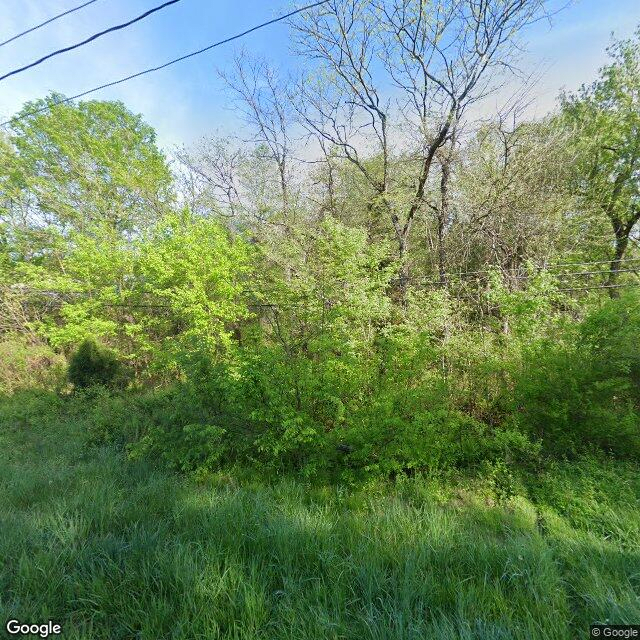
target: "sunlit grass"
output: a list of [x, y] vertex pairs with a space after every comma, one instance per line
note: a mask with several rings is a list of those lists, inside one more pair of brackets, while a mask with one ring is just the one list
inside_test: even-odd
[[76, 425], [34, 396], [0, 414], [0, 442], [6, 459], [0, 470], [0, 617], [37, 622], [51, 618], [63, 624], [64, 638], [111, 638], [366, 639], [483, 638], [562, 639], [586, 636], [591, 622], [637, 623], [640, 619], [639, 486], [637, 467], [604, 461], [557, 465], [532, 483], [529, 497], [518, 496], [505, 506], [492, 505], [479, 491], [444, 501], [417, 480], [396, 488], [347, 491], [335, 487], [313, 488], [285, 479], [268, 486], [219, 477], [197, 486], [143, 462], [130, 463], [114, 448], [87, 449]]

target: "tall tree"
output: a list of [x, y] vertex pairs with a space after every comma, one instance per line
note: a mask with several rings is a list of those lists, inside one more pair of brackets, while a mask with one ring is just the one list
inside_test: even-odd
[[592, 85], [582, 87], [576, 94], [562, 96], [563, 113], [574, 134], [574, 141], [579, 152], [578, 175], [579, 190], [586, 204], [605, 215], [611, 224], [613, 252], [608, 280], [611, 295], [615, 296], [622, 261], [640, 217], [640, 29], [633, 38], [614, 43], [608, 50], [612, 62], [600, 70], [599, 77]]
[[231, 73], [220, 72], [220, 75], [237, 99], [237, 103], [245, 121], [252, 130], [254, 142], [265, 152], [263, 155], [274, 162], [277, 168], [282, 211], [285, 220], [291, 207], [290, 183], [291, 179], [291, 149], [290, 130], [293, 122], [292, 111], [287, 94], [288, 90], [286, 84], [265, 60], [251, 59], [243, 52], [235, 57]]
[[574, 221], [576, 205], [570, 186], [572, 156], [565, 132], [552, 117], [538, 122], [518, 121], [516, 113], [510, 123], [503, 118], [481, 128], [465, 147], [462, 167], [458, 168], [462, 216], [452, 238], [464, 256], [465, 268], [473, 270], [491, 264], [499, 268], [510, 285], [517, 286], [526, 275], [526, 262], [532, 260], [538, 263], [553, 262], [562, 250], [573, 252], [573, 242], [584, 243], [585, 235]]
[[[1, 198], [6, 202], [4, 215], [19, 217], [23, 225], [32, 228], [52, 227], [63, 234], [73, 231], [85, 232], [100, 227], [119, 234], [132, 234], [160, 217], [171, 196], [172, 179], [165, 157], [156, 145], [155, 132], [139, 115], [132, 114], [121, 102], [91, 101], [77, 104], [61, 103], [63, 96], [52, 94], [46, 98], [25, 105], [12, 122], [8, 148], [0, 173]], [[32, 112], [47, 106], [47, 110], [36, 114]]]
[[[500, 74], [511, 67], [519, 31], [544, 14], [545, 0], [332, 0], [295, 22], [298, 51], [320, 65], [300, 85], [298, 109], [306, 128], [335, 148], [363, 174], [377, 198], [377, 210], [389, 220], [397, 245], [401, 267], [400, 284], [403, 289], [409, 277], [408, 251], [413, 223], [426, 202], [428, 186], [438, 151], [450, 141], [470, 106], [485, 97], [496, 88]], [[413, 160], [412, 194], [396, 192], [395, 161], [399, 152]], [[449, 163], [444, 163], [445, 204]], [[380, 159], [374, 164], [367, 161], [372, 155]], [[444, 261], [442, 242], [440, 262]]]
[[[12, 122], [10, 134], [0, 142], [0, 288], [6, 280], [13, 285], [0, 290], [0, 312], [10, 309], [15, 320], [9, 328], [3, 326], [0, 330], [24, 331], [46, 315], [53, 318], [68, 299], [85, 300], [109, 291], [114, 295], [132, 285], [126, 267], [131, 262], [132, 242], [165, 216], [172, 202], [172, 176], [165, 157], [156, 144], [154, 129], [119, 102], [92, 101], [75, 104], [62, 103], [63, 96], [53, 94], [42, 100], [27, 103]], [[77, 255], [84, 255], [84, 263], [78, 267]], [[86, 256], [86, 246], [93, 252]]]

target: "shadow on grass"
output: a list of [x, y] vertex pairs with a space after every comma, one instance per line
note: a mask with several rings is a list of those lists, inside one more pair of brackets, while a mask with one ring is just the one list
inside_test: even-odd
[[115, 448], [83, 449], [81, 433], [38, 399], [38, 415], [22, 409], [0, 412], [0, 443], [10, 454], [0, 474], [0, 557], [0, 618], [33, 621], [55, 620], [63, 625], [65, 638], [185, 638], [289, 639], [344, 638], [371, 639], [482, 638], [562, 639], [581, 636], [593, 620], [637, 621], [640, 562], [637, 552], [621, 550], [572, 530], [541, 535], [529, 510], [516, 508], [510, 511], [476, 504], [457, 508], [426, 504], [412, 506], [398, 499], [373, 497], [352, 510], [334, 500], [309, 500], [302, 485], [292, 482], [250, 487], [197, 487], [142, 462], [128, 463]]

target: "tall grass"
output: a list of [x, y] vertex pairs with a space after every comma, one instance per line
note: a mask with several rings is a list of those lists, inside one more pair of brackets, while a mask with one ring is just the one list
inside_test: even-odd
[[554, 465], [506, 505], [493, 504], [483, 492], [449, 488], [442, 494], [419, 478], [388, 489], [317, 488], [282, 478], [267, 486], [220, 475], [198, 486], [142, 462], [129, 462], [113, 447], [90, 448], [61, 398], [33, 393], [0, 401], [0, 443], [6, 459], [0, 470], [0, 618], [36, 622], [52, 618], [63, 625], [63, 638], [84, 639], [339, 639], [565, 639], [586, 636], [592, 622], [636, 623], [640, 620], [639, 479], [637, 466], [604, 460]]

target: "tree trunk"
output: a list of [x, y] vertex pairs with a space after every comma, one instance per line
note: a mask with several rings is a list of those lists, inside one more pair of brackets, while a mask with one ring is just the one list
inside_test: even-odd
[[448, 223], [449, 215], [449, 193], [448, 189], [450, 174], [450, 162], [448, 158], [442, 162], [442, 169], [440, 185], [440, 205], [438, 213], [437, 222], [438, 250], [438, 263], [439, 281], [441, 286], [446, 285], [446, 258], [445, 237], [446, 227]]
[[640, 219], [640, 209], [634, 211], [630, 218], [624, 222], [618, 217], [611, 217], [611, 220], [615, 237], [615, 242], [614, 255], [610, 267], [610, 271], [607, 282], [609, 289], [610, 298], [617, 298], [620, 294], [617, 285], [621, 263], [624, 257], [628, 244], [630, 235], [635, 225]]
[[400, 271], [399, 275], [398, 288], [402, 304], [404, 305], [406, 301], [406, 295], [410, 277], [410, 273], [409, 266], [407, 261], [408, 257], [408, 239], [406, 236], [399, 238], [399, 251]]
[[622, 260], [628, 245], [628, 234], [616, 233], [614, 256], [610, 266], [610, 271], [607, 282], [607, 286], [609, 287], [609, 294], [611, 298], [615, 298], [619, 297], [620, 293], [617, 287], [620, 267]]

